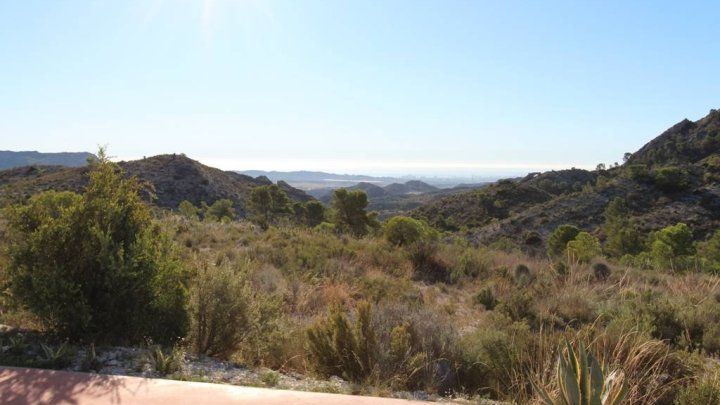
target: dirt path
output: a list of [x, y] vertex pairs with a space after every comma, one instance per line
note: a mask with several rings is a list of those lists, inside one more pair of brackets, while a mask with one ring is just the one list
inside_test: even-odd
[[136, 404], [140, 405], [153, 404], [173, 405], [180, 404], [210, 404], [214, 405], [237, 404], [252, 404], [363, 405], [398, 405], [427, 404], [427, 402], [381, 398], [267, 389], [216, 384], [185, 382], [169, 380], [44, 370], [22, 368], [0, 367], [0, 403], [6, 405], [95, 404]]

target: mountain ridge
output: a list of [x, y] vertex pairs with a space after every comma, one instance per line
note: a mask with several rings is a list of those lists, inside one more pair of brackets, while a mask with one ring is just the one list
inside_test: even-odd
[[425, 219], [437, 228], [453, 231], [465, 230], [467, 239], [479, 244], [486, 244], [506, 237], [523, 246], [527, 232], [535, 232], [544, 238], [561, 224], [569, 223], [594, 233], [602, 239], [603, 214], [610, 201], [618, 197], [626, 200], [633, 222], [638, 230], [645, 233], [683, 221], [693, 228], [696, 238], [701, 239], [720, 226], [720, 112], [712, 109], [707, 116], [695, 122], [682, 120], [648, 142], [629, 157], [624, 165], [603, 170], [592, 171], [573, 169], [530, 174], [523, 179], [503, 180], [478, 191], [459, 193], [432, 201], [414, 210], [412, 216]]
[[85, 166], [89, 159], [98, 159], [94, 154], [87, 152], [68, 152], [46, 153], [35, 151], [14, 151], [2, 150], [0, 153], [0, 170], [9, 169], [19, 167], [36, 165], [47, 166], [56, 166], [79, 167]]

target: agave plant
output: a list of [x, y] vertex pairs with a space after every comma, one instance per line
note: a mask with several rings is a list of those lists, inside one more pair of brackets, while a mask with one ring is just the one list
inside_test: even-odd
[[566, 340], [566, 355], [560, 355], [558, 362], [556, 377], [559, 391], [556, 399], [551, 399], [551, 395], [545, 390], [535, 385], [536, 390], [546, 405], [618, 405], [622, 404], [627, 394], [628, 389], [622, 371], [617, 370], [610, 372], [606, 364], [601, 366], [597, 359], [580, 342], [577, 353]]

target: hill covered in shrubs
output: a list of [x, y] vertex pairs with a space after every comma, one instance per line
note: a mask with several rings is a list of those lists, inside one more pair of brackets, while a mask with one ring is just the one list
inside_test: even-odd
[[[180, 202], [187, 200], [198, 206], [204, 202], [211, 204], [220, 199], [227, 199], [233, 202], [235, 210], [239, 216], [244, 216], [246, 212], [245, 208], [250, 192], [254, 187], [273, 184], [266, 178], [255, 178], [230, 171], [224, 171], [204, 165], [183, 155], [171, 154], [118, 163], [127, 176], [134, 176], [147, 185], [143, 193], [148, 201], [159, 207], [173, 209], [177, 208]], [[69, 168], [58, 166], [40, 166], [36, 165], [0, 171], [0, 204], [22, 201], [39, 192], [50, 190], [79, 192], [87, 185], [88, 167]], [[307, 201], [313, 198], [283, 182], [278, 182], [279, 186], [292, 200]]]
[[453, 231], [466, 230], [471, 240], [483, 244], [507, 237], [522, 245], [527, 232], [536, 232], [543, 240], [561, 224], [570, 223], [595, 234], [602, 241], [606, 236], [601, 228], [605, 221], [604, 212], [610, 202], [619, 197], [627, 207], [626, 214], [637, 230], [644, 234], [682, 221], [692, 227], [695, 239], [703, 239], [720, 226], [720, 112], [712, 110], [709, 115], [696, 122], [685, 120], [669, 129], [635, 153], [626, 155], [625, 164], [608, 167], [600, 164], [595, 172], [576, 169], [531, 174], [522, 179], [501, 181], [482, 190], [458, 194], [438, 199], [415, 210], [412, 215], [424, 219], [438, 228]]

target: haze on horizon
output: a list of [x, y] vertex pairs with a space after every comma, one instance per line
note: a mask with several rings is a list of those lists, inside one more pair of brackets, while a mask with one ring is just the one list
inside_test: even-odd
[[718, 106], [720, 59], [720, 29], [715, 20], [720, 4], [713, 2], [559, 2], [371, 1], [186, 0], [181, 2], [157, 0], [47, 2], [30, 0], [0, 5], [0, 150], [89, 151], [108, 144], [110, 154], [124, 160], [165, 153], [183, 153], [204, 163], [230, 170], [317, 170], [352, 174], [468, 176], [578, 167], [585, 168], [621, 161], [623, 153], [634, 151], [682, 118], [697, 119]]

